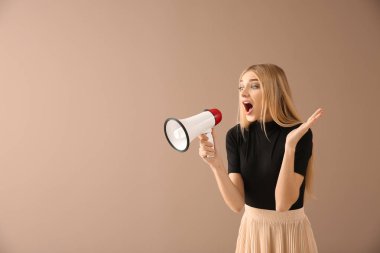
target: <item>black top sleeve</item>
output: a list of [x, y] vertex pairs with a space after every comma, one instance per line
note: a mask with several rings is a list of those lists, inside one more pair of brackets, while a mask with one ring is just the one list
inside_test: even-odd
[[310, 128], [301, 138], [297, 144], [296, 147], [295, 153], [294, 170], [295, 172], [305, 176], [309, 160], [312, 154], [312, 150], [313, 144], [312, 140], [313, 136]]
[[240, 173], [240, 159], [238, 143], [237, 138], [237, 131], [240, 131], [239, 127], [235, 126], [228, 131], [226, 135], [226, 146], [228, 165], [228, 173]]

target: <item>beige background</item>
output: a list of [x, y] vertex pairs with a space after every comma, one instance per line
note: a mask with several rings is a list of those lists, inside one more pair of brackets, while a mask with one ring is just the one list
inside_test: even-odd
[[319, 200], [306, 203], [306, 211], [312, 224], [320, 252], [380, 252], [379, 183], [379, 129], [380, 1], [147, 1], [9, 1], [0, 2], [0, 252], [9, 253], [117, 253], [121, 252], [198, 253], [233, 253], [241, 215], [231, 212], [222, 200], [211, 172], [198, 156], [198, 140], [193, 142], [188, 152], [179, 153], [171, 149], [164, 136], [163, 123], [167, 117], [186, 118], [212, 106], [223, 111], [223, 120], [216, 128], [216, 144], [226, 163], [225, 133], [236, 124], [237, 104], [237, 80], [243, 68], [256, 63], [275, 63], [285, 70], [294, 94], [295, 102], [304, 120], [319, 106], [325, 108], [325, 114], [313, 129], [317, 150], [315, 191]]

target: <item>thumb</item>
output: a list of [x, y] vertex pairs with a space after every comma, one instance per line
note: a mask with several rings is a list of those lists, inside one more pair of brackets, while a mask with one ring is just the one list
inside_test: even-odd
[[216, 146], [216, 135], [215, 130], [213, 127], [211, 130], [211, 134], [213, 138], [214, 146], [215, 153], [217, 151]]

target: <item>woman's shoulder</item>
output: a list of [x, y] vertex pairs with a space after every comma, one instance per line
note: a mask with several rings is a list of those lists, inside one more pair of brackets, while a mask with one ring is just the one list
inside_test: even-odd
[[227, 135], [232, 135], [236, 136], [236, 135], [240, 130], [240, 125], [239, 123], [230, 128], [229, 129], [227, 132]]
[[231, 138], [238, 139], [242, 136], [240, 123], [237, 123], [237, 124], [230, 128], [229, 129], [226, 134], [227, 138]]

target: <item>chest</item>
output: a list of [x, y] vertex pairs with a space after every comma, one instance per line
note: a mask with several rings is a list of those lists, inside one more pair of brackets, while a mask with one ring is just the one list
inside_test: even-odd
[[243, 143], [240, 155], [241, 166], [241, 170], [243, 177], [254, 177], [257, 179], [265, 179], [272, 178], [277, 179], [278, 175], [280, 171], [284, 153], [285, 147], [286, 136], [280, 131], [275, 131], [277, 132], [268, 133], [268, 138], [263, 134], [255, 132], [250, 134], [249, 138], [247, 142]]

